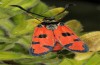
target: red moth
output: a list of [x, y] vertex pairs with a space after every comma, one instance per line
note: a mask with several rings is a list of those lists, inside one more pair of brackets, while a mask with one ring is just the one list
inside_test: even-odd
[[[47, 17], [34, 13], [28, 11], [21, 7], [17, 5], [11, 5], [14, 6], [19, 7], [21, 9], [29, 13], [30, 13], [40, 16], [44, 17], [43, 22], [36, 27], [34, 31], [33, 37], [32, 38], [32, 42], [30, 50], [30, 53], [34, 56], [39, 56], [47, 53], [51, 51], [58, 51], [62, 49], [63, 48], [64, 48], [71, 51], [80, 52], [87, 52], [88, 50], [88, 48], [86, 44], [82, 41], [80, 39], [69, 27], [64, 25], [64, 23], [62, 23], [62, 21], [63, 17], [61, 20], [57, 21], [56, 21], [54, 17]], [[66, 6], [64, 11], [56, 15], [58, 15], [62, 13], [66, 10], [67, 7], [68, 9], [68, 5]]]
[[[31, 50], [29, 51], [33, 54], [31, 55], [36, 55], [36, 56], [40, 55], [45, 54], [51, 51], [58, 51], [62, 49], [63, 48], [64, 48], [71, 51], [82, 52], [87, 52], [88, 50], [88, 48], [86, 44], [84, 44], [84, 42], [79, 39], [81, 38], [77, 38], [79, 37], [67, 26], [66, 26], [61, 22], [57, 22], [53, 19], [49, 18], [51, 19], [46, 18], [43, 20], [45, 21], [40, 24], [35, 28], [32, 40]], [[48, 20], [50, 22], [45, 22]]]

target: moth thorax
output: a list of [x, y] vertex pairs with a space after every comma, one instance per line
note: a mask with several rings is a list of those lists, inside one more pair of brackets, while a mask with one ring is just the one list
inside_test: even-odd
[[57, 29], [57, 25], [53, 24], [49, 24], [51, 25], [47, 25], [46, 28], [50, 30], [52, 30]]
[[44, 20], [44, 22], [56, 22], [56, 20]]

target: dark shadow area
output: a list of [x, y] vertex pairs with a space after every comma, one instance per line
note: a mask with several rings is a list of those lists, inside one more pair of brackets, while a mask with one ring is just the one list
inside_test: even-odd
[[53, 6], [62, 7], [60, 6], [64, 7], [66, 3], [75, 3], [76, 5], [77, 6], [70, 7], [69, 10], [70, 13], [67, 15], [65, 20], [62, 21], [64, 21], [68, 20], [75, 19], [79, 20], [83, 25], [84, 27], [84, 31], [93, 31], [100, 30], [100, 0], [40, 0], [44, 2], [49, 6]]

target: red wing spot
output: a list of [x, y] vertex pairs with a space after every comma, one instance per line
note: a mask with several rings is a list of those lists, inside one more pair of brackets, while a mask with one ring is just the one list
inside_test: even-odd
[[63, 47], [68, 48], [70, 45], [71, 47], [73, 43], [68, 43], [70, 44], [67, 44]]
[[40, 33], [39, 38], [46, 38], [48, 36], [45, 34], [41, 34]]
[[50, 46], [45, 45], [42, 47], [45, 47], [49, 49], [51, 51], [53, 48]]
[[82, 41], [78, 38], [76, 39], [73, 40], [75, 41]]
[[40, 42], [32, 42], [32, 44], [40, 44]]
[[71, 36], [71, 34], [67, 32], [66, 33], [62, 33], [62, 36], [66, 37], [67, 36]]

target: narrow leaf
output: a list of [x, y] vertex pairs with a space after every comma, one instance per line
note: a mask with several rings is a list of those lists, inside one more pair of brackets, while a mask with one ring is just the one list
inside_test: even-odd
[[0, 60], [10, 60], [21, 59], [28, 58], [32, 58], [32, 56], [26, 55], [20, 53], [10, 52], [4, 51], [0, 51]]

